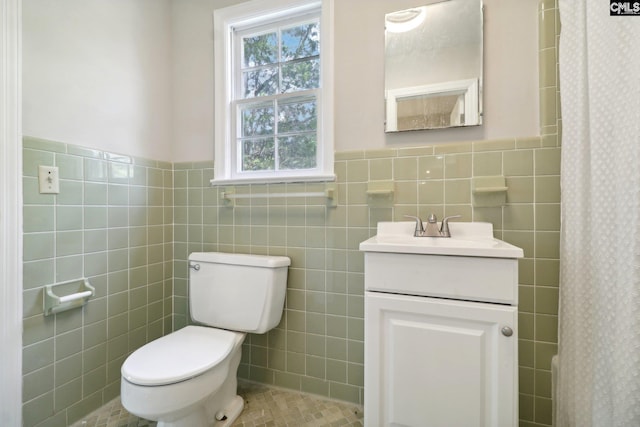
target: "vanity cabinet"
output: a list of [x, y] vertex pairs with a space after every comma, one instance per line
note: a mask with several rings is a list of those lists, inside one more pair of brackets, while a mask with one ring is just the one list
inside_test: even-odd
[[[424, 297], [367, 292], [365, 299], [365, 426], [462, 426], [517, 426], [517, 307]], [[501, 330], [506, 327], [511, 328], [512, 336], [505, 336]]]
[[518, 259], [524, 255], [521, 249], [494, 238], [491, 223], [451, 223], [451, 238], [413, 237], [413, 223], [378, 223], [378, 234], [359, 245], [365, 253], [365, 377], [364, 424], [368, 427], [510, 427], [518, 426], [518, 331], [517, 316], [518, 286]]

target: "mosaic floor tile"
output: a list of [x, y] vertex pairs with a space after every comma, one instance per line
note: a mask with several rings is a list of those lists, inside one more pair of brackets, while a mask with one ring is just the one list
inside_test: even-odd
[[[363, 415], [362, 408], [346, 403], [329, 400], [314, 396], [283, 389], [273, 388], [260, 384], [245, 382], [238, 382], [238, 393], [245, 401], [245, 406], [241, 416], [234, 422], [233, 427], [316, 427], [363, 426]], [[156, 427], [156, 422], [145, 420], [130, 414], [123, 408], [118, 397], [71, 427]]]

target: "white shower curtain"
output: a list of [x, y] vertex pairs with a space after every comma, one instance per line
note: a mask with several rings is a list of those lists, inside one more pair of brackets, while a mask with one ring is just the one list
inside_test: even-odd
[[559, 329], [559, 370], [556, 409], [557, 427], [640, 427], [640, 16], [609, 16], [609, 0], [560, 0], [561, 29], [559, 59], [563, 127], [562, 136], [562, 212]]

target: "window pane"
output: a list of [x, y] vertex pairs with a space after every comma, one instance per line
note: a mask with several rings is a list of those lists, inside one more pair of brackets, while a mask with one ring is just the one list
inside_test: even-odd
[[254, 67], [270, 64], [273, 64], [277, 62], [277, 52], [278, 50], [277, 35], [275, 32], [266, 34], [243, 38], [243, 68]]
[[317, 127], [317, 118], [316, 103], [315, 99], [310, 99], [299, 101], [293, 101], [279, 104], [278, 125], [278, 133], [298, 132], [315, 131]]
[[308, 134], [306, 135], [296, 135], [287, 137], [279, 138], [278, 143], [279, 170], [308, 169], [316, 167], [316, 138], [315, 134]]
[[313, 89], [319, 88], [320, 74], [320, 64], [319, 59], [313, 59], [311, 60], [299, 61], [288, 63], [284, 63], [282, 66], [282, 93], [289, 93], [302, 90]]
[[319, 55], [319, 27], [317, 22], [302, 25], [285, 29], [282, 32], [282, 62]]
[[271, 95], [277, 93], [278, 87], [278, 71], [277, 67], [265, 67], [253, 71], [243, 72], [243, 90], [244, 98], [248, 98]]
[[265, 138], [261, 139], [242, 140], [242, 171], [256, 171], [273, 170], [275, 166], [275, 159], [274, 138]]
[[241, 129], [241, 136], [245, 137], [265, 135], [272, 135], [274, 132], [274, 108], [272, 104], [267, 105], [269, 106], [260, 106], [246, 107], [241, 110], [241, 118], [242, 122]]

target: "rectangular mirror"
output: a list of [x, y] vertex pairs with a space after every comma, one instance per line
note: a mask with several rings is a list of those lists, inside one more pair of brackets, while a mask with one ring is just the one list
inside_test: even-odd
[[481, 0], [450, 0], [391, 13], [385, 15], [385, 72], [386, 132], [390, 132], [480, 125], [482, 121], [483, 18]]

